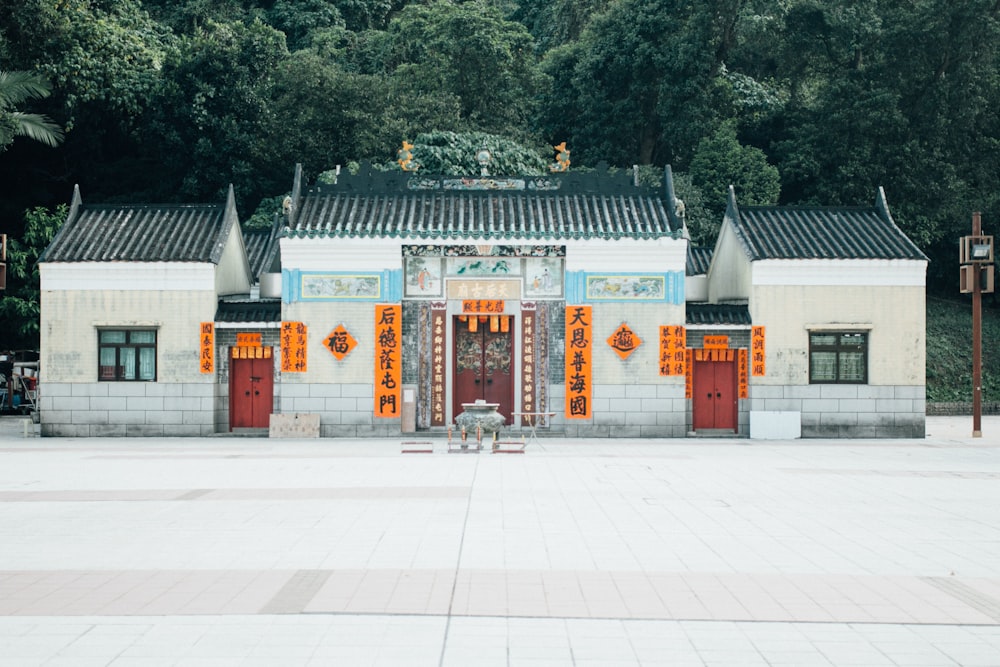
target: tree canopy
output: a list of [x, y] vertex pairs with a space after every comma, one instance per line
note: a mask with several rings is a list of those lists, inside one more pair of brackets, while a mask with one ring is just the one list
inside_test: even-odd
[[[302, 162], [310, 175], [354, 161], [391, 162], [403, 140], [414, 142], [425, 169], [459, 168], [463, 160], [447, 153], [454, 137], [497, 137], [529, 148], [509, 164], [525, 168], [552, 161], [550, 146], [567, 141], [575, 168], [671, 164], [676, 183], [701, 203], [706, 242], [720, 215], [727, 186], [734, 185], [739, 201], [813, 205], [867, 205], [883, 185], [897, 222], [932, 258], [930, 284], [951, 291], [955, 264], [953, 241], [968, 230], [970, 211], [981, 210], [988, 231], [1000, 215], [1000, 7], [994, 0], [781, 0], [385, 0], [25, 0], [0, 3], [0, 70], [49, 83], [25, 97], [0, 97], [0, 175], [11, 195], [0, 199], [0, 230], [21, 236], [26, 211], [65, 203], [77, 182], [88, 201], [216, 201], [232, 182], [243, 214], [287, 190], [294, 163]], [[46, 133], [30, 121], [47, 118], [52, 139], [65, 127], [65, 140], [55, 148], [33, 141], [9, 141], [19, 132]]]

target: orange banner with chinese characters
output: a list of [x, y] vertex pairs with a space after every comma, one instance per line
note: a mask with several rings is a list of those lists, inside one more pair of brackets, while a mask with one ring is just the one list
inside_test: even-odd
[[729, 339], [727, 335], [705, 335], [703, 339], [703, 349], [727, 349], [729, 346]]
[[689, 399], [693, 398], [693, 385], [694, 363], [694, 350], [688, 348], [685, 352], [685, 398]]
[[287, 373], [298, 372], [302, 373], [307, 372], [307, 327], [304, 323], [295, 321], [282, 321], [281, 326], [281, 371]]
[[235, 346], [231, 348], [231, 357], [234, 359], [271, 359], [271, 347], [259, 347]]
[[238, 333], [236, 336], [236, 347], [261, 347], [261, 337], [259, 333]]
[[214, 373], [215, 367], [215, 348], [214, 323], [210, 322], [202, 322], [200, 325], [200, 372], [204, 374]]
[[400, 393], [401, 389], [401, 305], [378, 304], [375, 311], [375, 347], [374, 408], [376, 417], [385, 418], [401, 417]]
[[685, 375], [685, 363], [686, 331], [684, 327], [679, 325], [660, 326], [659, 374], [663, 376], [680, 376]]
[[498, 300], [483, 299], [479, 300], [462, 300], [462, 314], [503, 314], [505, 307], [505, 300]]
[[738, 350], [738, 396], [741, 400], [749, 398], [749, 384], [748, 361], [748, 352], [744, 347]]
[[592, 330], [592, 306], [567, 306], [565, 311], [566, 341], [565, 377], [566, 381], [566, 404], [565, 415], [567, 419], [587, 419], [592, 417], [592, 349], [593, 345]]
[[764, 376], [766, 373], [766, 357], [765, 326], [753, 326], [751, 330], [751, 372], [753, 376]]

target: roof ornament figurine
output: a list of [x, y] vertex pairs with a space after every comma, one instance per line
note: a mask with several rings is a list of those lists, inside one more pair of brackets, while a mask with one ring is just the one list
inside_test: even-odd
[[566, 146], [566, 142], [564, 141], [559, 144], [552, 147], [557, 151], [556, 163], [550, 165], [549, 168], [551, 172], [567, 172], [570, 164], [570, 151]]
[[293, 207], [293, 201], [291, 196], [285, 196], [282, 202], [282, 208], [283, 214], [287, 217], [292, 213]]
[[476, 159], [481, 167], [481, 176], [485, 177], [490, 175], [488, 169], [488, 167], [492, 160], [492, 156], [490, 152], [484, 144], [479, 150], [476, 155]]
[[403, 140], [401, 149], [397, 150], [397, 162], [404, 172], [411, 172], [419, 170], [420, 165], [413, 160], [412, 148], [415, 146], [411, 143]]

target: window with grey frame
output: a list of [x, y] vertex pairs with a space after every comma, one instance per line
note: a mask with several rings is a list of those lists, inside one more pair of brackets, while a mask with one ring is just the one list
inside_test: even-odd
[[856, 331], [814, 331], [809, 333], [809, 384], [841, 383], [846, 384], [866, 384], [868, 380], [867, 373], [868, 333]]
[[99, 381], [156, 381], [156, 330], [148, 329], [100, 329], [98, 333]]

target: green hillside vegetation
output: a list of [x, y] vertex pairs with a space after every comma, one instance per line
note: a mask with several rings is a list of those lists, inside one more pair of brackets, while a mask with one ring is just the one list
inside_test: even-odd
[[[929, 296], [927, 302], [927, 402], [972, 402], [972, 318], [971, 299], [951, 299]], [[983, 295], [983, 401], [1000, 401], [1000, 314], [1000, 310], [992, 295]]]

